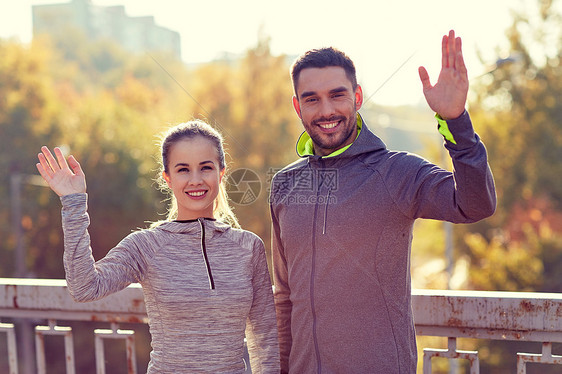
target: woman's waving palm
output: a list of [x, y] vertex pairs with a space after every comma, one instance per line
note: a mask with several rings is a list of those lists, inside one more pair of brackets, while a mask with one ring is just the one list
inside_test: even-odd
[[72, 155], [68, 157], [68, 163], [59, 147], [54, 148], [55, 158], [47, 147], [43, 146], [38, 156], [39, 161], [36, 165], [39, 172], [49, 186], [57, 195], [62, 196], [77, 193], [86, 193], [86, 185], [85, 176], [78, 161]]

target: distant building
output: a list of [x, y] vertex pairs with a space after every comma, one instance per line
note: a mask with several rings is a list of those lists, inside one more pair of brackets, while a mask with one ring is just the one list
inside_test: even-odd
[[46, 34], [59, 34], [73, 28], [83, 31], [86, 36], [92, 39], [111, 39], [133, 53], [140, 53], [157, 50], [171, 52], [180, 60], [181, 56], [180, 33], [156, 25], [153, 16], [133, 17], [126, 16], [124, 6], [97, 6], [92, 4], [90, 0], [72, 0], [67, 3], [36, 5], [32, 5], [33, 29], [33, 35]]

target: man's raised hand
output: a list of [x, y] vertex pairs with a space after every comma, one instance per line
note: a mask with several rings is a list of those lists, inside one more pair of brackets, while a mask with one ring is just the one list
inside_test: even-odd
[[437, 82], [434, 86], [430, 84], [430, 79], [426, 69], [422, 65], [419, 69], [419, 74], [423, 87], [423, 91], [430, 108], [438, 114], [444, 119], [453, 119], [458, 117], [464, 112], [468, 93], [468, 76], [462, 53], [462, 43], [460, 37], [455, 37], [455, 33], [452, 29], [448, 35], [443, 36], [442, 43], [442, 64], [440, 73]]

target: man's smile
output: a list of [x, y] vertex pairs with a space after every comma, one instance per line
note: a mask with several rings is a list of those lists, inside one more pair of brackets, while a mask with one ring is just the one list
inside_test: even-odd
[[324, 129], [331, 129], [336, 127], [339, 123], [339, 120], [338, 122], [334, 122], [325, 124], [319, 124], [320, 127]]

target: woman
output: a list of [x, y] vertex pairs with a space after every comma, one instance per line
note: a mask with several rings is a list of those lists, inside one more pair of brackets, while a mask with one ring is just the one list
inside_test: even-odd
[[279, 373], [279, 357], [276, 324], [271, 285], [263, 242], [253, 233], [233, 227], [226, 222], [238, 227], [238, 223], [228, 204], [223, 183], [226, 168], [222, 138], [212, 127], [202, 121], [192, 121], [172, 128], [166, 135], [161, 145], [163, 182], [173, 193], [173, 206], [166, 221], [128, 235], [101, 260], [94, 262], [90, 245], [85, 176], [77, 160], [72, 155], [66, 161], [60, 149], [55, 148], [53, 156], [47, 147], [42, 147], [37, 168], [52, 190], [59, 195], [62, 203], [62, 220], [64, 236], [64, 263], [68, 288], [73, 298], [78, 301], [92, 301], [118, 291], [135, 281], [142, 285], [152, 340], [152, 351], [147, 373], [242, 373], [245, 369], [243, 358], [244, 336], [246, 336], [252, 373]]

